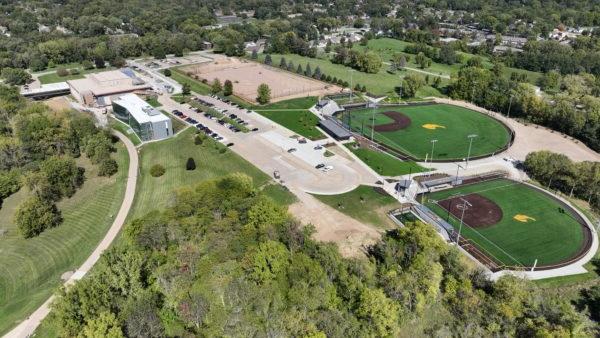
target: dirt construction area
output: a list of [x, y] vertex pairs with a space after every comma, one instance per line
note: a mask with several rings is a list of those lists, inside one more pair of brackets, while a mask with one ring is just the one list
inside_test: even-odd
[[390, 132], [399, 130], [407, 128], [411, 123], [411, 119], [407, 116], [401, 113], [393, 111], [383, 112], [382, 114], [392, 119], [394, 122], [389, 123], [375, 126], [374, 130], [378, 132]]
[[271, 90], [271, 102], [276, 102], [298, 97], [311, 96], [320, 96], [331, 94], [340, 93], [342, 88], [295, 74], [262, 64], [250, 61], [235, 58], [225, 57], [219, 57], [210, 62], [192, 65], [182, 68], [185, 73], [192, 77], [210, 82], [217, 78], [223, 83], [227, 80], [233, 81], [233, 91], [235, 95], [240, 97], [249, 102], [256, 102], [257, 90], [259, 85], [263, 83], [267, 84]]
[[[503, 211], [498, 205], [489, 199], [481, 195], [475, 193], [469, 195], [453, 197], [437, 202], [438, 206], [439, 205], [458, 219], [460, 219], [463, 213], [463, 209], [465, 208], [464, 213], [463, 223], [472, 228], [481, 228], [491, 226], [499, 222], [503, 216]], [[463, 199], [467, 201], [469, 203], [464, 203]]]

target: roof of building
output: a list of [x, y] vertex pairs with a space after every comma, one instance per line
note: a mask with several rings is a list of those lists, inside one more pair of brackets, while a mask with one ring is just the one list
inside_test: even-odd
[[117, 104], [127, 109], [129, 113], [133, 116], [138, 123], [146, 123], [150, 122], [154, 123], [169, 120], [169, 118], [140, 98], [136, 95], [131, 93], [120, 96], [117, 98], [112, 100], [113, 104]]
[[24, 90], [21, 91], [21, 95], [31, 95], [47, 93], [58, 91], [68, 91], [69, 89], [69, 85], [65, 82], [57, 82], [59, 83], [44, 84], [39, 87], [40, 88], [35, 88]]
[[327, 119], [319, 121], [319, 125], [334, 136], [334, 137], [339, 139], [348, 138], [352, 136], [352, 134], [335, 122]]
[[70, 80], [66, 82], [78, 92], [81, 93], [88, 91], [92, 93], [96, 97], [100, 96], [116, 94], [131, 91], [150, 88], [150, 86], [139, 79], [126, 73], [128, 71], [116, 70], [109, 71], [90, 74], [83, 79]]

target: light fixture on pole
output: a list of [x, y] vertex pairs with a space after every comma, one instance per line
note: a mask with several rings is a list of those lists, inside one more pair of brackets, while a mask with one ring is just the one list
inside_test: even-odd
[[455, 186], [458, 185], [459, 171], [459, 169], [461, 169], [465, 170], [465, 167], [463, 167], [459, 164], [461, 163], [454, 163], [457, 165], [457, 169], [455, 178], [454, 183]]
[[353, 72], [356, 70], [352, 69], [351, 69], [349, 70], [350, 74], [350, 102], [353, 103]]
[[468, 167], [470, 155], [471, 150], [472, 146], [473, 139], [479, 136], [476, 134], [471, 134], [467, 136], [469, 140], [469, 145], [468, 152], [466, 160], [466, 167]]
[[472, 203], [471, 205], [468, 201], [461, 197], [460, 199], [463, 201], [462, 208], [462, 212], [460, 221], [459, 230], [457, 238], [457, 243], [460, 247], [460, 244], [459, 243], [462, 229], [464, 216], [465, 211], [468, 207], [472, 207]]
[[439, 142], [438, 141], [437, 139], [432, 139], [434, 140], [431, 140], [432, 145], [432, 149], [430, 159], [430, 163], [434, 162], [433, 161], [434, 155], [434, 151], [435, 143]]

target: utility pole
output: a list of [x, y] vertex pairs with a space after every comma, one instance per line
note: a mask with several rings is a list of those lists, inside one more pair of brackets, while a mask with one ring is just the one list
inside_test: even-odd
[[471, 134], [469, 135], [468, 136], [469, 140], [469, 144], [468, 153], [466, 160], [466, 167], [468, 167], [469, 163], [470, 154], [472, 146], [473, 139], [479, 136], [476, 134]]
[[510, 113], [513, 97], [513, 95], [511, 95], [509, 102], [508, 110], [507, 114], [507, 118], [510, 119]]

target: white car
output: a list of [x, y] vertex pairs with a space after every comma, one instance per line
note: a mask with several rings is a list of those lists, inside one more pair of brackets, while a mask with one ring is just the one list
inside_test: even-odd
[[321, 169], [323, 173], [324, 172], [327, 172], [331, 170], [333, 170], [333, 166], [329, 165], [327, 166], [326, 166]]

